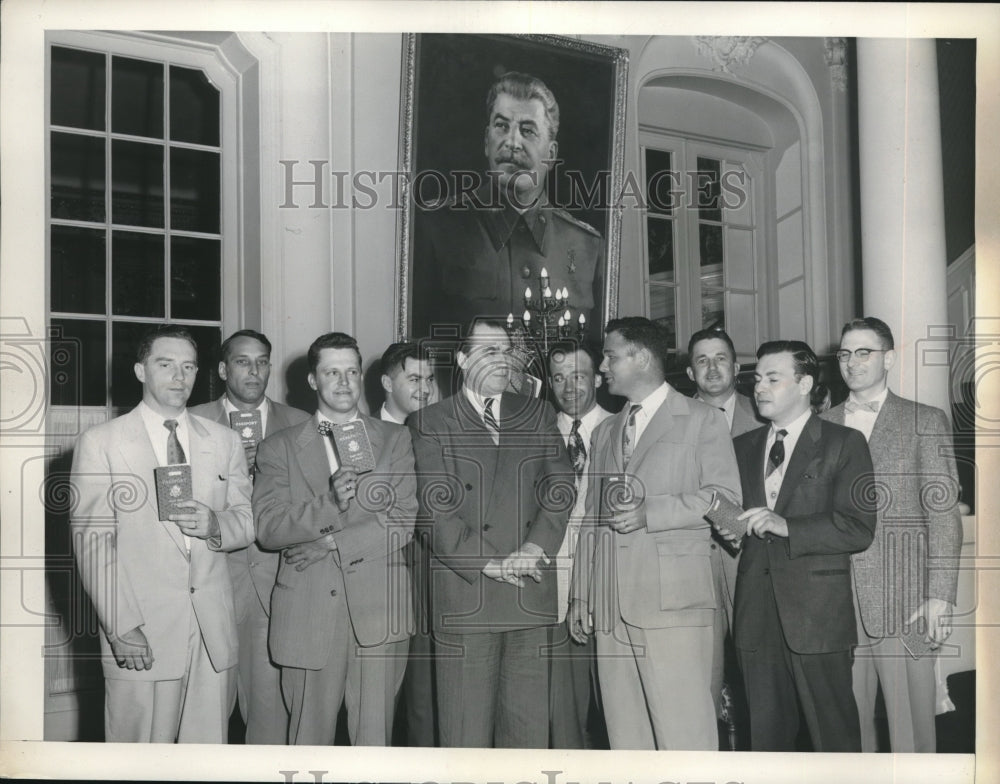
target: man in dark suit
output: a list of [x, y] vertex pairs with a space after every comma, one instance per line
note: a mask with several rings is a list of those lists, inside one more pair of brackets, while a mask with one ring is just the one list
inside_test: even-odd
[[456, 354], [462, 373], [462, 387], [455, 395], [409, 416], [417, 462], [423, 516], [433, 518], [432, 555], [432, 605], [441, 745], [452, 747], [546, 748], [548, 744], [548, 661], [545, 653], [557, 612], [557, 589], [554, 569], [546, 568], [559, 549], [574, 498], [573, 472], [550, 405], [542, 401], [505, 392], [509, 383], [511, 342], [500, 323], [477, 322]]
[[[289, 743], [326, 746], [333, 743], [340, 704], [346, 703], [349, 735], [353, 745], [388, 745], [391, 739], [394, 707], [406, 662], [407, 640], [413, 629], [410, 584], [403, 549], [411, 539], [417, 506], [411, 442], [407, 429], [366, 416], [357, 411], [361, 391], [361, 357], [355, 339], [337, 331], [318, 337], [308, 349], [309, 385], [316, 391], [318, 407], [315, 417], [265, 438], [258, 450], [253, 502], [258, 541], [267, 549], [290, 548], [281, 562], [271, 598], [270, 651], [281, 669], [281, 688], [290, 712]], [[375, 469], [361, 474], [340, 459], [329, 434], [335, 425], [357, 421], [364, 425], [374, 453]]]
[[[759, 419], [752, 402], [748, 397], [736, 391], [736, 380], [740, 369], [734, 345], [729, 335], [723, 329], [703, 329], [694, 333], [689, 340], [687, 376], [696, 384], [697, 389], [694, 398], [721, 409], [725, 416], [733, 438], [763, 425], [765, 420]], [[716, 613], [712, 673], [712, 692], [718, 717], [730, 726], [735, 719], [731, 702], [737, 696], [732, 693], [733, 679], [728, 684], [730, 690], [724, 699], [723, 691], [726, 669], [727, 640], [732, 630], [733, 608], [739, 551], [713, 531], [711, 550], [712, 568], [720, 611]]]
[[874, 715], [877, 689], [882, 686], [893, 753], [936, 752], [936, 681], [934, 667], [936, 651], [951, 634], [951, 614], [956, 597], [962, 529], [958, 506], [958, 482], [948, 420], [941, 410], [893, 395], [887, 386], [887, 374], [897, 360], [891, 328], [878, 318], [868, 317], [845, 324], [837, 356], [842, 377], [850, 390], [848, 401], [823, 414], [825, 419], [860, 430], [868, 441], [878, 482], [887, 490], [888, 505], [879, 507], [876, 535], [872, 546], [852, 558], [859, 640], [854, 656], [853, 683], [860, 716], [863, 751], [877, 751]]
[[772, 425], [743, 434], [734, 441], [746, 508], [731, 532], [742, 545], [735, 600], [735, 642], [747, 692], [751, 724], [751, 748], [756, 751], [794, 751], [801, 706], [815, 751], [861, 751], [858, 715], [851, 689], [851, 647], [857, 642], [850, 579], [850, 555], [869, 547], [875, 530], [875, 508], [865, 505], [873, 489], [871, 460], [863, 436], [852, 430], [826, 422], [813, 414], [810, 405], [824, 396], [817, 359], [808, 345], [800, 341], [772, 341], [759, 347], [754, 390], [758, 410]]
[[[197, 346], [187, 329], [174, 325], [164, 325], [148, 332], [138, 346], [135, 373], [143, 388], [142, 401], [131, 412], [83, 432], [75, 449], [71, 480], [78, 499], [71, 516], [74, 549], [81, 580], [95, 608], [101, 628], [101, 652], [105, 683], [105, 740], [109, 742], [226, 743], [228, 727], [228, 697], [237, 662], [237, 629], [225, 552], [245, 548], [253, 538], [249, 479], [240, 439], [229, 428], [189, 415], [185, 407], [197, 374]], [[167, 514], [158, 508], [155, 469], [172, 464], [189, 464], [193, 498], [181, 511]]]
[[[647, 319], [634, 317], [613, 320], [607, 324], [601, 368], [611, 393], [625, 396], [631, 404], [596, 427], [593, 437], [585, 519], [577, 549], [568, 622], [573, 637], [581, 642], [595, 629], [599, 681], [611, 748], [615, 749], [718, 750], [718, 726], [710, 687], [714, 621], [717, 609], [710, 559], [710, 527], [704, 517], [716, 492], [735, 503], [740, 501], [739, 477], [728, 427], [720, 411], [682, 395], [665, 382], [664, 365], [668, 343], [665, 330]], [[616, 487], [631, 487], [635, 498], [616, 497]]]
[[[229, 553], [227, 559], [234, 590], [239, 638], [239, 663], [230, 698], [230, 713], [238, 700], [248, 744], [284, 744], [287, 738], [288, 714], [281, 697], [279, 668], [272, 662], [267, 648], [268, 610], [280, 558], [277, 552], [264, 552], [253, 541], [248, 547]], [[310, 418], [307, 413], [269, 399], [265, 394], [271, 369], [271, 345], [266, 335], [248, 329], [235, 332], [222, 343], [218, 373], [226, 387], [225, 394], [216, 400], [190, 408], [191, 413], [230, 427], [230, 412], [260, 411], [263, 436], [267, 436]], [[257, 442], [247, 439], [244, 447], [252, 479]]]

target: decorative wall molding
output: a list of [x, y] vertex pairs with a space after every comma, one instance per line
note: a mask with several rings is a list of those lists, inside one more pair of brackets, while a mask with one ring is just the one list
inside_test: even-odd
[[748, 64], [759, 46], [766, 42], [767, 38], [748, 36], [695, 36], [694, 38], [698, 53], [713, 60], [713, 70], [734, 73]]
[[825, 60], [830, 69], [831, 80], [836, 89], [842, 92], [846, 91], [848, 81], [847, 58], [847, 39], [842, 37], [829, 37], [824, 39], [824, 48]]

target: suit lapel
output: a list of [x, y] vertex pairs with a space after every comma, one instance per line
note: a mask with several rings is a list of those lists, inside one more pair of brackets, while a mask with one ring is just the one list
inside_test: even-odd
[[[764, 468], [766, 460], [764, 452], [770, 427], [768, 426], [752, 432], [749, 450], [749, 472], [750, 480], [747, 484], [751, 494], [751, 498], [744, 498], [745, 508], [766, 506], [766, 496], [764, 486]], [[741, 465], [741, 474], [743, 470]]]
[[296, 449], [296, 459], [301, 471], [313, 493], [317, 495], [327, 492], [329, 488], [330, 466], [325, 447], [317, 430], [316, 418], [313, 417], [303, 423], [295, 441]]
[[814, 414], [809, 417], [799, 437], [792, 455], [788, 458], [788, 463], [776, 503], [774, 507], [775, 512], [781, 514], [790, 497], [795, 491], [799, 484], [806, 469], [818, 452], [819, 442], [822, 428], [821, 420]]
[[901, 429], [899, 419], [900, 414], [898, 399], [890, 391], [886, 397], [885, 401], [879, 411], [869, 439], [869, 447], [874, 464], [884, 466], [892, 462], [904, 453], [899, 444]]
[[[142, 416], [137, 408], [126, 416], [124, 436], [119, 446], [120, 453], [133, 474], [146, 484], [149, 489], [146, 500], [152, 518], [157, 520], [157, 524], [162, 525], [183, 555], [187, 558], [188, 552], [183, 536], [174, 522], [158, 520], [159, 514], [156, 494], [155, 471], [158, 465]], [[193, 416], [189, 416], [189, 432], [193, 430]], [[193, 487], [194, 496], [198, 497], [197, 488]], [[192, 478], [194, 482], [195, 472], [192, 464]]]
[[[658, 441], [673, 427], [675, 416], [687, 416], [690, 410], [686, 399], [670, 387], [666, 398], [650, 420], [636, 444], [628, 465], [636, 469], [652, 445]], [[619, 453], [621, 450], [621, 439], [619, 439]]]

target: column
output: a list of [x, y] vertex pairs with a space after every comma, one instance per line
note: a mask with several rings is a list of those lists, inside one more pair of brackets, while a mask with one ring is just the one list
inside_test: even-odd
[[[863, 289], [863, 314], [879, 317], [888, 323], [896, 336], [897, 364], [890, 375], [890, 387], [902, 395], [949, 411], [949, 366], [942, 361], [941, 336], [947, 334], [946, 250], [945, 246], [939, 106], [935, 41], [931, 39], [858, 39], [858, 103]], [[932, 337], [934, 351], [927, 350]]]

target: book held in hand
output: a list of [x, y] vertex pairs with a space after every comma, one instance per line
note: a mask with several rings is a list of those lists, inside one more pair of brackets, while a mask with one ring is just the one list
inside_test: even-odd
[[263, 438], [263, 430], [261, 414], [258, 408], [251, 411], [236, 411], [230, 412], [229, 417], [231, 427], [240, 437], [244, 447], [255, 447]]
[[361, 419], [333, 426], [332, 435], [336, 456], [341, 467], [350, 468], [358, 473], [363, 473], [374, 469], [376, 463], [373, 449], [364, 423]]
[[709, 520], [716, 529], [723, 529], [736, 536], [737, 541], [729, 543], [738, 548], [747, 527], [746, 521], [736, 519], [745, 511], [741, 507], [730, 501], [724, 496], [716, 492], [710, 505], [704, 516]]
[[170, 514], [187, 512], [183, 507], [188, 506], [193, 497], [191, 468], [190, 464], [176, 464], [154, 468], [159, 519], [166, 522]]

